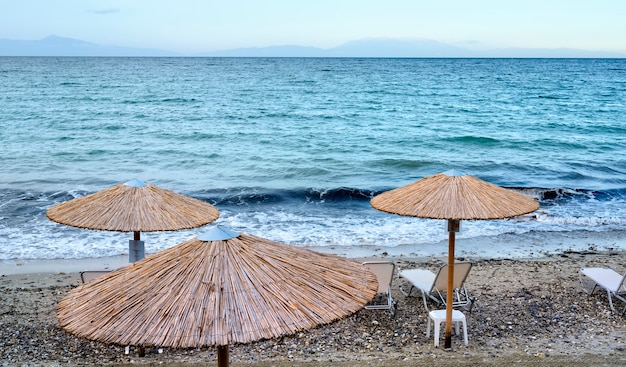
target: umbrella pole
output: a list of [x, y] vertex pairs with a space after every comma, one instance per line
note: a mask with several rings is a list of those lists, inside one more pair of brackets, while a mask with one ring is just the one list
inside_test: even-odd
[[129, 240], [129, 262], [131, 263], [135, 262], [144, 258], [145, 256], [144, 242], [140, 240], [140, 231], [134, 231], [133, 240]]
[[454, 220], [450, 219], [448, 224], [449, 234], [448, 266], [448, 281], [446, 299], [446, 323], [444, 347], [447, 349], [451, 348], [452, 313], [453, 307], [454, 264], [455, 240], [455, 231], [458, 227], [458, 220]]
[[223, 345], [225, 346], [217, 346], [217, 367], [228, 367], [229, 363], [229, 354], [228, 345]]

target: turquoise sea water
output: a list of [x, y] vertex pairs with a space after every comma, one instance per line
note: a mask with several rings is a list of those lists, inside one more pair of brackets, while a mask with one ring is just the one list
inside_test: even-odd
[[[452, 168], [499, 185], [519, 189], [540, 199], [542, 206], [538, 214], [515, 220], [465, 222], [460, 238], [530, 233], [625, 231], [626, 223], [626, 59], [349, 59], [267, 58], [29, 58], [0, 58], [0, 259], [81, 258], [113, 255], [126, 252], [128, 234], [80, 230], [49, 222], [44, 211], [57, 203], [137, 178], [156, 185], [211, 202], [223, 213], [218, 222], [242, 231], [298, 246], [323, 246], [337, 249], [362, 246], [385, 250], [415, 244], [417, 253], [445, 237], [442, 223], [381, 213], [369, 207], [370, 196]], [[169, 247], [202, 231], [145, 234], [147, 253]], [[499, 248], [501, 256], [525, 256], [524, 252]]]

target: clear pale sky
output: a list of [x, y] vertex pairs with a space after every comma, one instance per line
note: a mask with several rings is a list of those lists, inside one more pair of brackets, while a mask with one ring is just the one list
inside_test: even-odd
[[244, 47], [259, 47], [281, 45], [295, 45], [331, 48], [352, 40], [372, 38], [430, 39], [459, 46], [479, 49], [509, 47], [536, 48], [573, 48], [598, 51], [626, 52], [626, 0], [338, 0], [57, 0], [1, 0], [0, 5], [0, 39], [37, 40], [52, 35], [73, 38], [103, 45], [156, 48], [186, 53], [213, 51]]

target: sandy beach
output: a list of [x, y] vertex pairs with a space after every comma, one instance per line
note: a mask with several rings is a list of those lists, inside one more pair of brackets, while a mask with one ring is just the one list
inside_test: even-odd
[[[620, 252], [589, 252], [567, 252], [560, 255], [537, 259], [493, 260], [465, 258], [474, 264], [467, 282], [468, 289], [477, 299], [472, 312], [468, 313], [469, 345], [465, 347], [460, 336], [453, 336], [451, 349], [434, 348], [432, 337], [426, 338], [426, 313], [420, 297], [404, 297], [397, 288], [398, 281], [394, 280], [394, 296], [399, 302], [398, 313], [393, 317], [386, 311], [362, 310], [351, 316], [327, 325], [282, 338], [229, 347], [232, 366], [327, 366], [403, 366], [494, 365], [513, 364], [517, 365], [608, 366], [626, 365], [626, 317], [611, 312], [605, 293], [597, 292], [590, 296], [582, 292], [576, 272], [582, 267], [609, 267], [621, 272], [625, 271], [626, 253]], [[54, 308], [70, 289], [79, 285], [78, 262], [62, 260], [44, 262], [49, 266], [41, 268], [41, 264], [2, 264], [0, 280], [0, 359], [2, 366], [89, 366], [164, 365], [168, 366], [211, 365], [216, 362], [215, 348], [169, 349], [146, 348], [146, 357], [140, 357], [133, 346], [127, 356], [124, 352], [125, 346], [106, 344], [77, 338], [58, 327]], [[386, 257], [395, 262], [399, 268], [426, 268], [434, 271], [445, 262], [445, 258]], [[116, 267], [124, 260], [120, 259], [91, 259], [89, 265]], [[36, 274], [29, 266], [40, 269]]]

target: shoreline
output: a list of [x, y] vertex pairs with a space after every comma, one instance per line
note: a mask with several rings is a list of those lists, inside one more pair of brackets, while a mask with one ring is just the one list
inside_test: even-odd
[[118, 268], [129, 264], [128, 259], [128, 255], [124, 255], [96, 258], [68, 259], [42, 259], [10, 260], [0, 260], [0, 276], [24, 274], [43, 274], [76, 273], [89, 270], [114, 270]]
[[[473, 261], [490, 260], [537, 260], [561, 256], [574, 253], [589, 254], [617, 253], [626, 252], [626, 230], [600, 231], [531, 232], [522, 234], [506, 234], [494, 236], [484, 236], [469, 238], [457, 238], [455, 258]], [[89, 270], [112, 270], [129, 264], [127, 253], [114, 256], [91, 258], [65, 259], [18, 259], [0, 260], [0, 276], [5, 275], [39, 273], [76, 273]], [[374, 245], [350, 246], [325, 246], [305, 247], [311, 250], [355, 259], [378, 258], [411, 259], [447, 259], [448, 242], [443, 233], [440, 240], [431, 244], [410, 245], [406, 244], [393, 247], [386, 247]]]
[[[626, 317], [611, 313], [605, 292], [596, 292], [590, 296], [583, 293], [578, 283], [577, 270], [582, 267], [610, 267], [619, 272], [626, 271], [626, 250], [600, 253], [568, 253], [544, 258], [471, 260], [474, 264], [466, 283], [469, 291], [477, 300], [471, 313], [467, 313], [469, 333], [469, 346], [463, 345], [461, 338], [453, 335], [451, 351], [434, 347], [432, 337], [425, 337], [427, 316], [421, 298], [413, 296], [405, 298], [398, 289], [398, 279], [394, 277], [392, 294], [399, 302], [398, 312], [394, 317], [384, 310], [362, 310], [341, 320], [293, 335], [246, 344], [230, 346], [230, 359], [233, 366], [279, 367], [298, 366], [322, 367], [330, 364], [348, 367], [377, 366], [451, 366], [460, 364], [493, 365], [513, 364], [524, 366], [543, 364], [562, 366], [605, 366], [626, 365]], [[7, 366], [28, 365], [53, 366], [60, 364], [75, 366], [115, 366], [148, 365], [181, 366], [215, 364], [215, 348], [176, 349], [164, 348], [161, 354], [157, 348], [146, 347], [146, 357], [139, 357], [133, 347], [129, 355], [124, 355], [124, 346], [108, 344], [77, 338], [59, 328], [54, 308], [67, 292], [78, 285], [79, 274], [75, 272], [49, 272], [45, 273], [24, 273], [0, 276], [0, 289], [5, 295], [0, 300], [0, 356]], [[388, 256], [401, 268], [426, 268], [434, 271], [445, 262], [445, 258]], [[118, 261], [127, 261], [127, 256], [118, 256]]]

